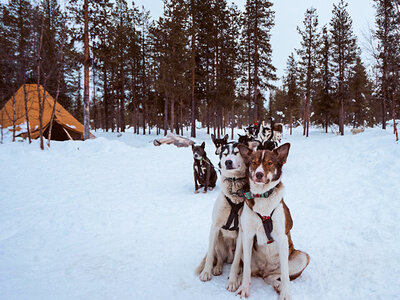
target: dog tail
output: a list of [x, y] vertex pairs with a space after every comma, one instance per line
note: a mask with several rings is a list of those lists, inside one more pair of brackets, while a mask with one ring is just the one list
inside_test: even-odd
[[206, 254], [200, 264], [195, 270], [195, 274], [199, 275], [203, 270], [205, 265], [206, 259], [207, 254]]

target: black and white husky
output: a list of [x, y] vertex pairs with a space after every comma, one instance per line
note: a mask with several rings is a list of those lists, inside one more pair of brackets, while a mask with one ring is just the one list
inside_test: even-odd
[[219, 166], [221, 170], [221, 175], [220, 182], [221, 190], [214, 204], [212, 219], [209, 237], [208, 252], [195, 272], [200, 275], [200, 280], [207, 281], [211, 279], [212, 275], [217, 276], [222, 274], [223, 263], [232, 263], [234, 256], [234, 252], [239, 226], [239, 218], [242, 211], [244, 200], [244, 194], [248, 189], [248, 179], [246, 175], [247, 168], [238, 148], [238, 143], [227, 143], [229, 144], [223, 145], [219, 154], [220, 159]]

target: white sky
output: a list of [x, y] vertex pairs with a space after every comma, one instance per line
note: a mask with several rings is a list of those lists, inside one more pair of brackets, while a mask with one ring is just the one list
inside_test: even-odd
[[[321, 27], [325, 24], [329, 23], [332, 13], [333, 3], [338, 3], [340, 0], [279, 0], [274, 2], [275, 18], [275, 26], [272, 32], [273, 62], [274, 66], [278, 69], [277, 74], [280, 78], [284, 73], [287, 59], [291, 52], [300, 45], [300, 37], [296, 30], [297, 26], [303, 27], [304, 14], [307, 8], [314, 7], [317, 9], [317, 13], [319, 17], [319, 23]], [[353, 20], [353, 29], [358, 38], [358, 45], [363, 49], [364, 40], [363, 33], [368, 32], [368, 28], [374, 27], [374, 17], [375, 11], [373, 7], [373, 0], [348, 0], [349, 3], [348, 10]], [[152, 17], [156, 19], [163, 13], [163, 4], [162, 0], [136, 0], [135, 3], [138, 7], [144, 5], [145, 9], [150, 10]], [[234, 2], [243, 11], [246, 0], [236, 0], [227, 2]], [[364, 62], [367, 62], [367, 54], [363, 51]]]

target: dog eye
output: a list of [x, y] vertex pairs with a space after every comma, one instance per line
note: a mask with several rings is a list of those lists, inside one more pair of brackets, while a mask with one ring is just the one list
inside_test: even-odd
[[267, 164], [268, 166], [272, 166], [273, 165], [272, 161], [268, 161]]

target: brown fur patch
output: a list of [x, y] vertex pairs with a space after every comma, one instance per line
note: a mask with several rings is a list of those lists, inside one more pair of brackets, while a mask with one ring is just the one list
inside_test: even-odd
[[255, 200], [253, 199], [247, 199], [246, 197], [245, 201], [246, 203], [250, 209], [254, 209], [253, 208], [255, 204]]
[[288, 208], [283, 199], [282, 198], [281, 203], [282, 203], [285, 217], [285, 233], [288, 234], [293, 227], [293, 221], [290, 212], [289, 208]]
[[[305, 254], [307, 258], [307, 262], [304, 268], [299, 272], [295, 274], [290, 275], [289, 277], [291, 281], [296, 279], [300, 276], [301, 276], [302, 273], [308, 265], [310, 261], [310, 258], [308, 254], [307, 253], [303, 253]], [[294, 250], [294, 253], [293, 251], [292, 255], [296, 255], [298, 253], [302, 253], [302, 252], [298, 250]]]

